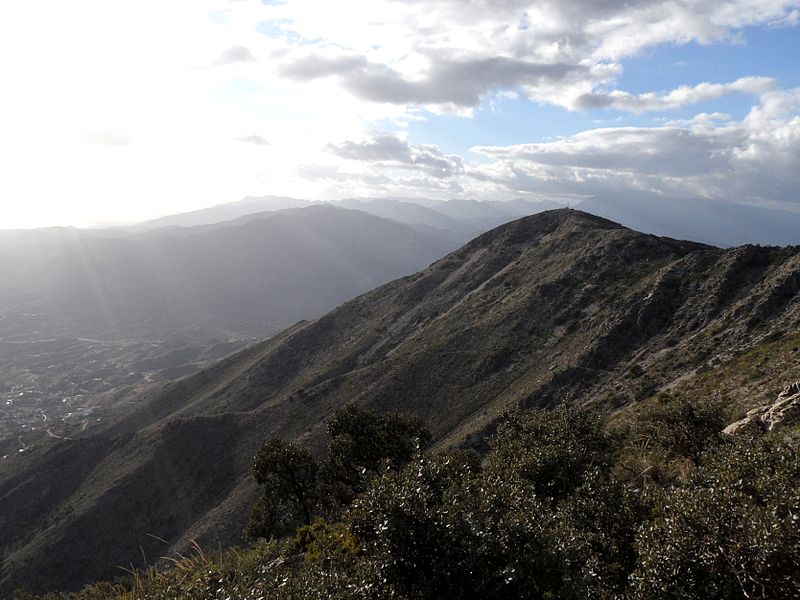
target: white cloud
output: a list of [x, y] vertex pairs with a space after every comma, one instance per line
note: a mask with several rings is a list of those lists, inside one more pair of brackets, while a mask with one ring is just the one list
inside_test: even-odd
[[[662, 93], [636, 95], [613, 88], [627, 58], [658, 44], [731, 39], [746, 25], [789, 26], [797, 19], [797, 0], [630, 0], [519, 1], [515, 0], [339, 0], [291, 0], [267, 5], [257, 0], [139, 0], [12, 0], [0, 4], [0, 72], [4, 73], [0, 113], [0, 204], [0, 227], [41, 223], [88, 223], [99, 220], [131, 220], [233, 200], [247, 194], [269, 193], [319, 198], [388, 192], [446, 197], [455, 193], [493, 195], [519, 189], [539, 193], [588, 193], [590, 185], [683, 186], [709, 193], [739, 183], [742, 194], [767, 196], [745, 183], [744, 172], [782, 201], [796, 188], [796, 101], [765, 78], [749, 77], [728, 83], [705, 83]], [[384, 159], [365, 160], [382, 142], [370, 132], [399, 129], [427, 110], [469, 115], [487, 93], [512, 95], [569, 108], [603, 105], [634, 112], [671, 109], [734, 92], [760, 95], [760, 103], [742, 123], [712, 115], [648, 130], [596, 130], [554, 144], [504, 150], [483, 148], [485, 164], [472, 164], [431, 145], [406, 145]], [[624, 152], [641, 154], [626, 162]]]
[[[368, 3], [291, 0], [265, 8], [265, 14], [296, 35], [299, 55], [286, 53], [284, 71], [291, 76], [339, 76], [342, 86], [364, 100], [402, 104], [475, 106], [483, 94], [492, 89], [521, 88], [529, 98], [566, 107], [604, 105], [637, 111], [667, 108], [698, 100], [680, 96], [713, 97], [744, 87], [746, 92], [759, 83], [741, 80], [722, 90], [713, 87], [675, 90], [672, 97], [640, 97], [621, 92], [600, 92], [599, 87], [611, 84], [621, 71], [620, 61], [658, 44], [698, 42], [703, 43], [734, 38], [742, 27], [760, 24], [773, 25], [791, 23], [798, 3], [794, 0], [729, 0], [721, 3], [704, 0], [636, 0], [624, 2], [582, 0], [529, 2], [510, 0], [441, 0], [437, 2], [377, 0]], [[316, 49], [340, 48], [348, 57], [333, 63], [323, 58], [316, 64], [307, 57]]]
[[633, 95], [627, 92], [616, 90], [607, 93], [603, 92], [588, 93], [578, 97], [575, 101], [574, 108], [581, 109], [612, 108], [627, 111], [633, 113], [641, 113], [649, 111], [667, 111], [718, 98], [724, 95], [737, 92], [760, 96], [777, 88], [777, 83], [774, 79], [765, 77], [744, 77], [728, 84], [703, 83], [693, 86], [681, 86], [665, 94], [648, 93]]
[[493, 184], [508, 191], [542, 194], [553, 193], [588, 196], [603, 193], [656, 193], [674, 197], [692, 197], [771, 204], [800, 211], [800, 115], [800, 88], [787, 91], [773, 91], [763, 94], [761, 102], [742, 121], [733, 121], [726, 115], [700, 115], [691, 121], [650, 128], [610, 128], [590, 130], [557, 141], [509, 146], [481, 146], [473, 148], [475, 152], [492, 159], [490, 163], [472, 168], [469, 174], [480, 182]]

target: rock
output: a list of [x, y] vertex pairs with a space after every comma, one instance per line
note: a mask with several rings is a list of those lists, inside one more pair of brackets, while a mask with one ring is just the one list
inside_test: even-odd
[[773, 404], [769, 404], [750, 410], [744, 418], [727, 426], [723, 432], [729, 435], [740, 435], [746, 433], [764, 433], [779, 430], [800, 421], [800, 380], [787, 386], [781, 393]]

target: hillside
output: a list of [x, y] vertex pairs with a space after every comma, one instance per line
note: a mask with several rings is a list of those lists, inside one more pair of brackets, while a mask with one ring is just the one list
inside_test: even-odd
[[556, 210], [518, 220], [486, 233], [417, 274], [394, 281], [345, 304], [321, 318], [305, 322], [141, 400], [129, 414], [84, 439], [54, 441], [3, 464], [0, 479], [0, 539], [3, 543], [2, 593], [24, 583], [34, 589], [74, 588], [91, 579], [114, 577], [117, 565], [142, 564], [196, 539], [207, 548], [239, 541], [255, 488], [246, 473], [256, 444], [275, 432], [321, 449], [324, 442], [322, 419], [349, 400], [380, 411], [396, 409], [421, 415], [429, 425], [440, 447], [479, 444], [510, 406], [539, 407], [565, 402], [590, 406], [602, 414], [611, 414], [646, 401], [663, 389], [690, 394], [715, 394], [726, 401], [732, 421], [742, 410], [774, 399], [787, 382], [800, 379], [800, 248], [739, 247], [728, 250], [641, 234], [606, 220], [573, 210]]
[[0, 457], [24, 450], [44, 435], [68, 437], [117, 413], [120, 407], [148, 387], [182, 378], [303, 318], [314, 318], [368, 289], [424, 267], [456, 247], [455, 243], [425, 234], [407, 226], [363, 213], [325, 206], [255, 214], [242, 219], [215, 224], [138, 233], [132, 231], [57, 229], [9, 233], [0, 242], [0, 415]]
[[18, 333], [38, 333], [40, 337], [71, 336], [136, 336], [171, 328], [204, 327], [219, 331], [261, 335], [275, 331], [305, 317], [319, 315], [343, 301], [384, 282], [419, 269], [453, 248], [453, 244], [418, 232], [406, 226], [359, 212], [320, 206], [266, 213], [244, 221], [135, 234], [66, 231], [41, 243], [34, 235], [0, 245], [0, 309], [3, 313], [0, 336], [9, 338]]

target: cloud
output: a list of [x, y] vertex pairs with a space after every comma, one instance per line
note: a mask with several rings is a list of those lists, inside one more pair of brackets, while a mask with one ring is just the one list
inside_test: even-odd
[[[0, 181], [0, 196], [21, 198], [15, 205], [30, 208], [36, 220], [59, 209], [47, 199], [68, 195], [88, 206], [80, 220], [146, 218], [151, 211], [181, 211], [246, 194], [270, 193], [318, 198], [409, 190], [446, 199], [459, 185], [469, 197], [506, 197], [513, 191], [533, 195], [589, 195], [598, 190], [648, 190], [762, 201], [797, 202], [797, 109], [790, 96], [758, 78], [696, 84], [697, 69], [672, 69], [669, 49], [661, 65], [689, 85], [666, 91], [653, 72], [651, 94], [618, 88], [628, 58], [639, 56], [646, 67], [650, 48], [692, 43], [691, 60], [706, 60], [704, 45], [744, 37], [759, 25], [768, 45], [772, 28], [796, 23], [798, 0], [538, 0], [371, 0], [289, 0], [267, 4], [257, 0], [228, 0], [114, 3], [78, 0], [78, 4], [50, 2], [45, 19], [38, 3], [12, 3], [0, 9], [4, 87], [0, 157], [7, 167]], [[525, 100], [568, 108], [601, 106], [636, 112], [671, 110], [736, 92], [760, 97], [748, 118], [664, 113], [659, 127], [588, 131], [548, 145], [494, 146], [501, 132], [482, 125], [500, 125], [517, 140], [542, 141], [519, 137], [533, 124], [519, 123], [516, 132], [507, 128], [522, 113], [535, 120], [536, 108], [517, 112]], [[434, 146], [410, 146], [402, 135], [393, 142], [371, 134], [377, 129], [402, 130], [410, 121], [446, 111], [464, 115], [500, 93], [516, 93], [519, 101], [497, 118], [487, 110], [471, 128], [449, 119], [455, 144], [475, 136], [483, 155], [455, 157]], [[588, 121], [582, 117], [547, 111], [547, 131]], [[268, 133], [269, 147], [249, 137], [259, 132]], [[74, 208], [58, 217], [63, 222], [77, 222]], [[339, 169], [336, 176], [315, 165], [331, 165]], [[299, 176], [297, 165], [309, 165]]]
[[746, 93], [759, 96], [777, 88], [776, 80], [766, 77], [744, 77], [730, 83], [724, 84], [703, 83], [693, 86], [681, 86], [663, 95], [648, 93], [636, 95], [617, 90], [607, 93], [600, 93], [594, 92], [581, 95], [575, 100], [574, 107], [581, 110], [590, 109], [614, 109], [623, 110], [633, 113], [642, 113], [648, 111], [667, 111], [710, 100], [735, 92]]
[[[633, 94], [612, 88], [622, 69], [622, 61], [658, 44], [710, 43], [742, 36], [742, 28], [757, 25], [777, 26], [790, 25], [796, 20], [797, 0], [730, 0], [718, 2], [679, 0], [667, 3], [654, 0], [584, 0], [525, 2], [514, 0], [443, 0], [433, 3], [416, 0], [374, 0], [368, 4], [344, 1], [337, 3], [290, 0], [267, 9], [282, 31], [292, 31], [295, 37], [279, 70], [285, 77], [305, 81], [336, 76], [341, 87], [361, 100], [417, 106], [476, 107], [488, 91], [517, 90], [529, 99], [570, 108], [614, 108], [634, 112], [667, 110], [733, 92], [762, 93], [770, 82], [748, 77], [729, 84], [704, 84], [679, 88], [668, 94]], [[352, 19], [353, 11], [358, 11], [359, 19]], [[326, 56], [335, 49], [339, 56]]]
[[376, 163], [381, 163], [388, 166], [424, 171], [437, 178], [445, 178], [463, 172], [463, 165], [461, 157], [453, 155], [445, 155], [436, 146], [430, 145], [411, 146], [403, 140], [392, 135], [376, 135], [365, 141], [356, 143], [349, 141], [336, 145], [332, 144], [327, 147], [328, 151], [342, 158], [352, 160]]
[[314, 55], [300, 58], [283, 66], [280, 72], [288, 77], [305, 81], [331, 76], [340, 76], [343, 87], [358, 97], [368, 101], [402, 104], [426, 105], [433, 104], [451, 104], [464, 107], [472, 107], [479, 103], [481, 95], [492, 88], [507, 88], [519, 85], [535, 86], [546, 83], [555, 84], [576, 73], [583, 74], [585, 70], [583, 66], [563, 63], [540, 63], [503, 57], [485, 57], [470, 59], [433, 59], [427, 70], [412, 77], [406, 76], [386, 65], [368, 62], [365, 57], [349, 56], [333, 58]]
[[270, 146], [270, 142], [263, 137], [259, 135], [249, 135], [241, 137], [235, 139], [241, 142], [255, 145], [260, 146]]
[[300, 81], [307, 81], [335, 75], [345, 75], [368, 65], [365, 57], [355, 56], [346, 56], [330, 57], [317, 54], [312, 54], [298, 58], [281, 67], [280, 72], [283, 76]]
[[796, 114], [800, 106], [800, 88], [787, 91], [771, 91], [764, 94], [761, 102], [742, 121], [734, 121], [725, 115], [702, 115], [684, 123], [669, 123], [661, 127], [605, 128], [585, 131], [570, 137], [550, 142], [504, 146], [475, 146], [473, 151], [493, 160], [489, 163], [470, 169], [469, 174], [475, 180], [496, 185], [504, 189], [519, 192], [591, 195], [602, 193], [641, 193], [773, 204], [800, 209], [800, 117]]
[[529, 144], [501, 147], [474, 147], [474, 151], [485, 156], [545, 166], [636, 173], [661, 176], [690, 176], [720, 168], [720, 157], [734, 145], [742, 142], [738, 133], [725, 134], [724, 130], [708, 134], [676, 127], [644, 128], [629, 127], [596, 129], [580, 133], [567, 139], [554, 142]]
[[235, 45], [228, 48], [221, 53], [218, 58], [212, 62], [212, 66], [223, 66], [240, 63], [250, 63], [255, 62], [258, 60], [249, 48], [244, 46]]

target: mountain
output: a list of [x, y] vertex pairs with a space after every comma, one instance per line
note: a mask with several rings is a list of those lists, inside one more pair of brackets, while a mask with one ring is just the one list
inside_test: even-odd
[[[300, 319], [316, 316], [359, 293], [391, 279], [420, 269], [453, 248], [453, 244], [421, 233], [409, 227], [359, 212], [320, 205], [301, 209], [263, 213], [244, 220], [188, 229], [164, 230], [133, 235], [69, 232], [65, 235], [48, 238], [47, 243], [20, 241], [0, 242], [0, 306], [7, 326], [45, 336], [136, 336], [171, 328], [201, 327], [217, 331], [265, 335]], [[0, 338], [17, 333], [0, 326]]]
[[[357, 210], [412, 226], [424, 233], [457, 242], [461, 244], [475, 236], [510, 220], [563, 206], [557, 203], [545, 201], [535, 202], [522, 199], [514, 199], [507, 201], [487, 201], [465, 200], [433, 201], [421, 199], [371, 198], [347, 199], [314, 203], [318, 205], [332, 205], [352, 210]], [[145, 231], [169, 228], [207, 226], [235, 220], [241, 222], [252, 219], [262, 213], [309, 206], [313, 204], [306, 200], [276, 196], [246, 197], [240, 201], [222, 204], [191, 212], [168, 216], [137, 224], [126, 230]]]
[[564, 208], [565, 204], [557, 202], [545, 200], [533, 201], [520, 198], [513, 198], [513, 199], [501, 201], [485, 201], [484, 203], [500, 209], [505, 212], [518, 217], [527, 216], [548, 210], [552, 210]]
[[454, 199], [437, 204], [433, 209], [458, 221], [471, 230], [477, 232], [483, 232], [520, 217], [532, 215], [547, 210], [563, 208], [562, 204], [547, 201], [535, 202], [522, 199], [517, 199], [506, 201], [482, 201], [459, 199]]
[[226, 223], [143, 232], [60, 229], [10, 233], [0, 241], [0, 422], [0, 456], [24, 451], [43, 437], [70, 437], [111, 417], [144, 390], [180, 378], [301, 319], [314, 318], [358, 294], [397, 277], [419, 270], [458, 245], [426, 234], [404, 225], [360, 212], [322, 205], [246, 216]]
[[800, 244], [800, 213], [721, 201], [667, 198], [637, 193], [636, 197], [614, 196], [599, 196], [587, 199], [578, 205], [581, 210], [620, 222], [635, 229], [650, 233], [698, 241], [724, 247], [746, 244], [784, 245], [791, 244]]
[[233, 220], [249, 214], [304, 207], [310, 205], [308, 201], [288, 197], [274, 196], [268, 196], [256, 197], [248, 196], [239, 201], [217, 205], [207, 208], [179, 214], [166, 216], [137, 224], [132, 228], [138, 230], [150, 230], [168, 227], [193, 227]]
[[513, 213], [503, 210], [499, 203], [493, 203], [491, 204], [474, 200], [454, 199], [436, 205], [435, 210], [456, 219], [467, 221], [475, 220], [488, 219], [508, 218]]
[[339, 206], [363, 211], [410, 225], [424, 232], [454, 240], [463, 243], [482, 233], [502, 224], [521, 217], [564, 206], [553, 202], [536, 202], [519, 199], [500, 201], [453, 200], [436, 202], [416, 199], [406, 201], [390, 198], [376, 198], [374, 199], [351, 199], [332, 202]]
[[578, 211], [562, 209], [522, 218], [486, 233], [417, 274], [398, 279], [346, 303], [321, 318], [298, 324], [205, 370], [139, 399], [130, 412], [83, 437], [44, 444], [0, 465], [0, 534], [4, 555], [0, 593], [24, 583], [34, 589], [74, 588], [91, 579], [113, 577], [116, 565], [134, 565], [183, 548], [194, 538], [207, 548], [238, 542], [256, 490], [247, 471], [256, 445], [271, 434], [298, 439], [318, 450], [325, 446], [323, 419], [344, 403], [353, 402], [381, 411], [396, 409], [421, 415], [430, 426], [438, 447], [480, 446], [507, 409], [551, 406], [563, 402], [584, 405], [608, 416], [655, 397], [662, 390], [723, 399], [733, 416], [774, 399], [788, 381], [800, 380], [800, 248], [744, 246], [727, 250], [635, 232], [616, 223]]
[[464, 233], [464, 227], [457, 220], [447, 216], [438, 211], [413, 202], [384, 198], [377, 198], [373, 199], [353, 199], [331, 202], [334, 204], [348, 209], [359, 210], [381, 217], [414, 226], [421, 226], [438, 231], [456, 233]]

